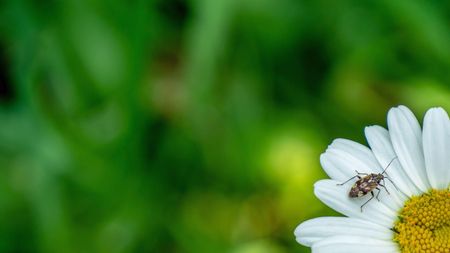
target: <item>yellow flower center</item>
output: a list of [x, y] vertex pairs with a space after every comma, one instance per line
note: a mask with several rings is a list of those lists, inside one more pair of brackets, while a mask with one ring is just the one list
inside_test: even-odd
[[429, 193], [414, 197], [407, 201], [400, 213], [399, 220], [394, 227], [395, 234], [394, 239], [400, 246], [402, 253], [437, 252], [450, 253], [450, 190], [431, 190]]

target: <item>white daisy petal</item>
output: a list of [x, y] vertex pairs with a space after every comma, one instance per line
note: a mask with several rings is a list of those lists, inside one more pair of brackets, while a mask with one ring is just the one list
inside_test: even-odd
[[426, 168], [427, 175], [430, 183], [433, 188], [442, 189], [448, 188], [450, 180], [450, 156], [448, 152], [450, 149], [450, 127], [449, 118], [446, 112], [441, 108], [431, 108], [426, 114], [424, 119], [423, 134], [423, 145]]
[[[423, 129], [411, 111], [403, 105], [390, 110], [387, 118], [389, 131], [379, 126], [366, 127], [365, 134], [370, 148], [350, 140], [336, 139], [319, 158], [324, 171], [332, 178], [315, 182], [314, 193], [327, 206], [348, 217], [323, 217], [304, 222], [298, 226], [294, 232], [297, 242], [311, 247], [313, 253], [358, 253], [362, 251], [372, 253], [401, 253], [400, 247], [409, 248], [412, 244], [412, 251], [428, 248], [441, 247], [427, 236], [434, 236], [433, 231], [443, 224], [440, 218], [445, 218], [445, 211], [442, 207], [441, 198], [446, 198], [445, 191], [429, 191], [433, 189], [450, 189], [450, 120], [448, 114], [441, 108], [432, 108], [425, 115]], [[423, 235], [426, 239], [424, 245], [416, 245], [407, 232], [419, 224], [426, 224]], [[358, 195], [371, 189], [374, 189], [363, 197], [350, 197], [350, 190], [361, 177], [367, 184], [353, 190], [351, 196]], [[432, 206], [438, 218], [430, 220], [421, 203]], [[394, 237], [393, 229], [394, 225], [398, 229]], [[398, 214], [405, 218], [399, 221]], [[373, 173], [382, 175], [369, 175]], [[418, 211], [414, 211], [417, 205]]]
[[[325, 153], [321, 154], [320, 159], [321, 166], [330, 178], [341, 181], [344, 181], [345, 178], [349, 178], [349, 169], [345, 166], [341, 166], [338, 164], [334, 164], [338, 162], [336, 162], [332, 155], [328, 152], [329, 153]], [[355, 173], [354, 169], [352, 173]]]
[[355, 170], [365, 173], [372, 173], [381, 169], [376, 159], [368, 148], [356, 142], [343, 139], [336, 139], [328, 148], [325, 153], [321, 155], [321, 163], [328, 175], [333, 179], [340, 181], [344, 181], [356, 174]]
[[425, 165], [422, 144], [422, 135], [419, 123], [415, 117], [409, 109], [403, 106], [399, 106], [398, 108], [392, 108], [388, 114], [388, 120], [389, 132], [393, 147], [404, 170], [410, 178], [421, 191], [426, 192], [430, 187], [425, 170]]
[[325, 239], [313, 244], [312, 249], [312, 253], [358, 253], [362, 252], [367, 253], [396, 253], [400, 252], [397, 245], [394, 242], [386, 240], [381, 240], [368, 237], [360, 236], [333, 236]]
[[[391, 162], [393, 158], [397, 157], [390, 140], [388, 131], [384, 128], [380, 126], [371, 126], [365, 128], [365, 134], [368, 142], [374, 154], [378, 160], [380, 164], [387, 164]], [[404, 171], [401, 165], [398, 160], [394, 160], [386, 171], [388, 176], [392, 179], [396, 186], [405, 194], [410, 197], [410, 196], [420, 194], [421, 192], [410, 179]]]
[[339, 181], [324, 179], [326, 180], [321, 180], [315, 183], [314, 188], [315, 195], [324, 203], [335, 210], [349, 217], [370, 220], [385, 227], [390, 228], [395, 220], [396, 218], [396, 213], [385, 205], [374, 198], [363, 207], [363, 212], [360, 207], [372, 196], [370, 194], [359, 198], [350, 198], [348, 195], [351, 185], [338, 186]]
[[371, 222], [359, 219], [343, 217], [322, 217], [306, 221], [299, 225], [294, 232], [296, 239], [299, 243], [309, 247], [313, 244], [328, 237], [340, 235], [355, 236], [364, 236], [370, 238], [384, 240], [391, 240], [393, 232], [387, 228]]
[[[342, 183], [355, 176], [357, 171], [361, 173], [381, 173], [383, 169], [370, 149], [363, 145], [353, 141], [342, 139], [336, 139], [328, 148], [326, 152], [321, 155], [321, 164], [324, 169], [331, 178], [341, 182]], [[404, 198], [398, 191], [390, 185], [390, 181], [386, 185], [390, 193], [390, 196], [383, 196], [388, 194], [383, 190], [380, 195], [380, 199], [390, 208], [395, 211], [399, 209], [403, 204]], [[350, 185], [358, 179], [355, 179], [347, 183]]]

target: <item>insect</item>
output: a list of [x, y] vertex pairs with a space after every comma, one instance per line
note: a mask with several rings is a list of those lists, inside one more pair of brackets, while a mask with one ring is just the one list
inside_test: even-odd
[[371, 200], [375, 197], [373, 192], [375, 189], [378, 190], [376, 197], [377, 200], [380, 201], [378, 197], [381, 191], [379, 187], [383, 187], [389, 195], [390, 194], [385, 185], [385, 179], [388, 179], [394, 186], [397, 190], [397, 188], [393, 182], [388, 176], [386, 172], [387, 169], [391, 164], [397, 157], [394, 157], [385, 168], [382, 173], [374, 174], [376, 173], [361, 173], [356, 171], [357, 175], [349, 179], [343, 183], [337, 185], [341, 186], [345, 184], [355, 178], [359, 178], [352, 187], [349, 192], [349, 198], [356, 198], [361, 197], [367, 195], [370, 191], [371, 198], [361, 205], [361, 212], [363, 211], [363, 207]]

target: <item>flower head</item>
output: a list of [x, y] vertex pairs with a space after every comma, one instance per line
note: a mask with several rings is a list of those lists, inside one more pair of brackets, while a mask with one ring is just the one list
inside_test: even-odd
[[[450, 252], [450, 122], [447, 113], [441, 108], [433, 108], [427, 111], [422, 129], [412, 112], [404, 106], [390, 109], [388, 116], [388, 130], [379, 126], [366, 127], [365, 134], [370, 148], [350, 140], [336, 139], [320, 157], [321, 165], [331, 179], [319, 180], [314, 186], [314, 193], [323, 203], [348, 217], [323, 217], [309, 220], [299, 225], [295, 231], [296, 240], [301, 244], [312, 247], [313, 252], [327, 253], [378, 252]], [[349, 192], [353, 187], [362, 190], [362, 194], [349, 197]], [[380, 174], [390, 180], [371, 180]], [[353, 177], [347, 184], [341, 184]], [[383, 172], [389, 164], [389, 169]]]

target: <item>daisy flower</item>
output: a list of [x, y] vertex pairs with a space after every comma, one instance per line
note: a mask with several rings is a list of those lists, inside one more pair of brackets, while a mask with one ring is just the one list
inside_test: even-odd
[[[387, 119], [388, 130], [380, 126], [370, 126], [365, 128], [365, 135], [370, 148], [350, 140], [336, 139], [320, 157], [321, 165], [330, 178], [318, 181], [314, 186], [314, 193], [323, 203], [348, 217], [321, 217], [306, 221], [299, 225], [294, 232], [297, 241], [301, 244], [312, 248], [312, 253], [389, 253], [450, 252], [450, 124], [448, 114], [441, 108], [432, 108], [426, 112], [422, 130], [419, 123], [411, 111], [405, 105], [390, 109]], [[358, 179], [357, 177], [346, 184], [340, 184], [355, 176], [357, 172], [380, 174], [386, 169], [384, 175], [393, 181], [385, 180], [385, 190], [381, 185], [378, 200], [374, 198], [367, 202], [372, 197], [371, 193], [355, 198], [349, 198], [349, 191]], [[378, 190], [374, 188], [373, 193], [378, 194]], [[360, 207], [366, 202], [363, 209]]]

